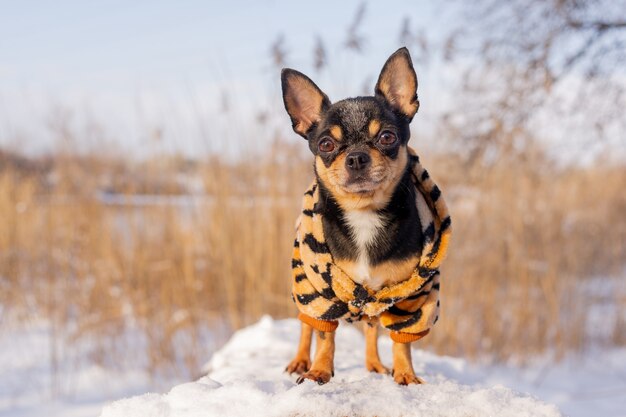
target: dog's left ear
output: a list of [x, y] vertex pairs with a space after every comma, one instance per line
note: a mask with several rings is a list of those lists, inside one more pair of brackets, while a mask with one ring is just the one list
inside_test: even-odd
[[384, 99], [394, 110], [407, 117], [410, 122], [418, 110], [419, 106], [419, 102], [417, 96], [417, 88], [418, 84], [416, 74], [414, 70], [408, 48], [404, 47], [398, 50], [389, 57], [382, 70], [375, 88], [375, 95]]

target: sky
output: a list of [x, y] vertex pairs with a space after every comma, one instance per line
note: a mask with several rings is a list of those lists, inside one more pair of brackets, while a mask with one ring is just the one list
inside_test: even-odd
[[[298, 141], [282, 105], [279, 78], [280, 69], [271, 61], [270, 46], [283, 35], [287, 65], [308, 74], [333, 100], [372, 92], [378, 74], [387, 57], [402, 45], [398, 36], [403, 19], [409, 17], [411, 32], [425, 34], [430, 50], [440, 57], [446, 35], [459, 19], [450, 3], [422, 0], [365, 1], [366, 11], [358, 33], [366, 37], [363, 54], [345, 48], [347, 31], [361, 2], [356, 0], [303, 2], [270, 0], [201, 1], [197, 0], [163, 1], [18, 1], [0, 0], [0, 147], [28, 153], [48, 152], [66, 146], [73, 150], [108, 150], [142, 155], [162, 152], [201, 156], [209, 152], [235, 156], [244, 151], [264, 148], [276, 135]], [[459, 82], [460, 69], [433, 59], [426, 61], [416, 41], [408, 45], [419, 80], [420, 110], [412, 125], [414, 146], [436, 146], [437, 119], [455, 100], [454, 84]], [[547, 113], [543, 132], [560, 153], [571, 154], [574, 135], [582, 142], [591, 137], [582, 129], [572, 132], [554, 123], [554, 117]], [[313, 69], [313, 46], [320, 38], [327, 49], [329, 65], [321, 71]], [[622, 140], [619, 131], [612, 142], [619, 145]]]
[[[384, 60], [399, 47], [400, 25], [404, 17], [410, 17], [413, 30], [428, 30], [433, 39], [442, 32], [432, 25], [433, 16], [444, 16], [434, 3], [423, 1], [366, 2], [366, 12], [361, 31], [367, 38], [363, 55], [344, 48], [347, 30], [361, 2], [356, 1], [332, 1], [300, 2], [267, 0], [251, 1], [236, 0], [215, 2], [185, 0], [176, 2], [154, 1], [105, 1], [5, 2], [0, 13], [0, 143], [24, 151], [48, 150], [56, 145], [53, 132], [63, 121], [79, 132], [78, 146], [98, 143], [103, 136], [123, 147], [135, 150], [154, 146], [150, 139], [155, 131], [161, 132], [163, 150], [197, 152], [230, 146], [225, 137], [254, 136], [258, 127], [254, 122], [260, 112], [267, 113], [288, 128], [289, 122], [280, 105], [279, 69], [271, 61], [270, 46], [279, 36], [284, 35], [287, 65], [309, 74], [332, 99], [363, 94], [365, 79], [373, 86]], [[313, 69], [312, 50], [317, 37], [325, 43], [332, 66], [318, 73]], [[415, 63], [421, 85], [434, 85], [424, 81], [429, 76]], [[223, 116], [224, 107], [230, 108], [231, 114]]]

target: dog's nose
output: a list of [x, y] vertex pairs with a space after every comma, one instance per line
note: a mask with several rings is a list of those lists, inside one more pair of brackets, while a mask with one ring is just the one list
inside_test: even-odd
[[364, 152], [353, 152], [348, 154], [346, 158], [346, 166], [349, 170], [358, 171], [366, 168], [371, 164], [371, 159], [368, 153]]

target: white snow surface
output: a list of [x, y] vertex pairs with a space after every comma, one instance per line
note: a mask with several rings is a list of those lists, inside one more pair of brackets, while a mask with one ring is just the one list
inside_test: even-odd
[[[86, 340], [70, 348], [59, 344], [57, 373], [52, 373], [50, 327], [46, 320], [36, 320], [27, 326], [5, 323], [0, 330], [0, 417], [55, 417], [132, 416], [239, 415], [247, 411], [252, 416], [291, 415], [321, 415], [330, 410], [328, 415], [356, 413], [386, 415], [418, 415], [505, 415], [559, 415], [555, 409], [540, 402], [555, 404], [564, 415], [575, 416], [626, 417], [626, 349], [602, 347], [601, 343], [581, 354], [574, 354], [560, 362], [554, 362], [549, 355], [535, 359], [528, 366], [477, 364], [414, 349], [414, 363], [419, 375], [429, 382], [428, 386], [399, 387], [389, 377], [367, 373], [362, 365], [364, 342], [359, 330], [343, 324], [338, 329], [336, 375], [325, 387], [308, 382], [295, 386], [295, 376], [291, 377], [281, 372], [295, 351], [300, 326], [295, 320], [273, 321], [266, 317], [261, 322], [234, 335], [230, 342], [214, 355], [205, 372], [207, 376], [195, 382], [179, 385], [164, 394], [139, 394], [154, 390], [162, 392], [186, 379], [183, 374], [149, 374], [145, 359], [145, 346], [130, 325], [127, 335], [119, 335], [125, 356], [114, 355], [116, 366], [106, 363], [98, 365], [91, 359], [96, 347]], [[613, 315], [603, 309], [595, 318], [594, 340], [600, 340], [606, 323]], [[387, 366], [391, 365], [390, 342], [385, 335], [380, 340], [382, 359]], [[207, 335], [205, 356], [216, 350], [211, 335]], [[189, 348], [182, 339], [179, 345], [182, 352]], [[110, 401], [124, 397], [131, 398], [106, 405]]]
[[[417, 374], [429, 382], [425, 385], [398, 386], [390, 376], [368, 373], [364, 367], [364, 341], [360, 331], [352, 326], [340, 326], [337, 333], [335, 365], [335, 376], [329, 383], [320, 386], [308, 380], [299, 386], [295, 382], [295, 376], [290, 376], [282, 371], [295, 351], [300, 325], [296, 320], [275, 321], [265, 316], [259, 323], [237, 332], [225, 346], [214, 355], [208, 366], [208, 375], [196, 381], [178, 385], [163, 395], [151, 393], [114, 402], [103, 409], [100, 417], [120, 417], [267, 416], [444, 416], [452, 417], [483, 416], [539, 416], [554, 417], [562, 415], [556, 406], [503, 386], [496, 377], [470, 369], [464, 360], [439, 356], [420, 350], [413, 350], [413, 361]], [[383, 361], [391, 365], [390, 341], [383, 336], [380, 342]]]

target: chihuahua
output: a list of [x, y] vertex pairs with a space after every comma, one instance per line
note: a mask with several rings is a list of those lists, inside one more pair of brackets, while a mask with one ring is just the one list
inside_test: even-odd
[[[304, 209], [300, 217], [294, 251], [294, 299], [300, 311], [301, 335], [296, 356], [285, 371], [299, 373], [298, 384], [308, 379], [321, 384], [328, 382], [334, 374], [334, 332], [339, 318], [363, 321], [366, 344], [365, 365], [369, 371], [386, 374], [390, 372], [380, 361], [377, 345], [378, 322], [391, 331], [393, 342], [393, 379], [401, 385], [425, 382], [416, 376], [412, 365], [410, 344], [427, 333], [438, 317], [439, 272], [437, 267], [448, 243], [440, 238], [449, 229], [450, 221], [439, 190], [419, 164], [419, 158], [407, 145], [410, 135], [409, 124], [418, 110], [417, 79], [408, 50], [402, 47], [388, 58], [378, 78], [374, 96], [350, 98], [334, 103], [305, 75], [292, 69], [283, 69], [281, 76], [284, 104], [295, 132], [305, 138], [314, 157], [315, 180], [304, 196]], [[314, 328], [316, 332], [316, 352], [313, 362], [309, 359]], [[430, 257], [425, 262], [426, 251]]]

